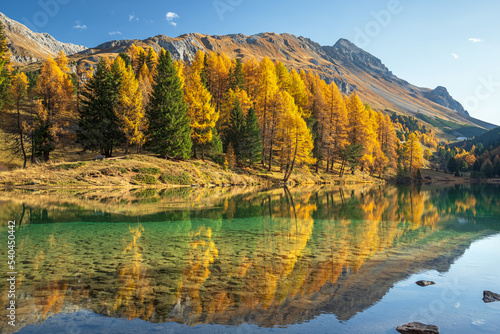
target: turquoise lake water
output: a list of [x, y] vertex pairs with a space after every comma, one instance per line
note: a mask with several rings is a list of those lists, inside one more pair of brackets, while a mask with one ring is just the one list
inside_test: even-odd
[[[16, 328], [7, 324], [8, 283], [1, 281], [0, 286], [3, 306], [0, 332], [7, 333], [396, 333], [396, 326], [415, 321], [437, 325], [443, 333], [498, 333], [500, 329], [500, 302], [486, 304], [481, 300], [484, 289], [500, 293], [500, 187], [491, 185], [349, 188], [309, 188], [254, 190], [221, 193], [186, 189], [174, 191], [147, 190], [123, 193], [50, 192], [0, 191], [1, 230], [0, 271], [8, 274], [8, 220], [16, 220]], [[435, 281], [435, 285], [420, 288], [415, 282], [421, 279]]]

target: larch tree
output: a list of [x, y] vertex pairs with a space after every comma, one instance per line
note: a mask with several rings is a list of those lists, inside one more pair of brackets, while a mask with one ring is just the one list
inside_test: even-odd
[[280, 90], [289, 92], [291, 86], [291, 82], [290, 73], [287, 67], [281, 62], [277, 62], [275, 65], [275, 69], [278, 82], [278, 86]]
[[11, 53], [7, 42], [7, 38], [5, 34], [4, 29], [2, 22], [0, 22], [0, 111], [3, 109], [4, 105], [8, 100], [9, 88], [10, 82], [10, 78], [13, 71], [11, 60]]
[[36, 154], [41, 155], [45, 161], [49, 161], [50, 157], [50, 152], [54, 150], [56, 146], [60, 141], [61, 137], [67, 134], [73, 117], [72, 103], [73, 91], [73, 87], [70, 76], [59, 67], [56, 60], [50, 58], [43, 63], [40, 75], [37, 81], [36, 93], [40, 98], [36, 106], [37, 120], [37, 124], [34, 135], [35, 139], [34, 141]]
[[229, 76], [232, 65], [231, 60], [224, 54], [217, 54], [211, 51], [207, 56], [205, 69], [207, 77], [208, 89], [212, 96], [216, 112], [220, 112], [224, 97], [230, 86], [230, 76]]
[[146, 105], [149, 103], [149, 98], [152, 91], [152, 85], [153, 81], [151, 78], [151, 73], [146, 63], [145, 62], [142, 66], [142, 67], [136, 76], [139, 84], [139, 86], [143, 100], [143, 104]]
[[[271, 160], [272, 157], [274, 131], [277, 123], [277, 112], [276, 108], [279, 99], [277, 96], [279, 92], [278, 80], [275, 69], [275, 66], [270, 59], [266, 57], [262, 61], [260, 65], [259, 91], [257, 101], [257, 114], [261, 125], [263, 141], [263, 162], [265, 165], [266, 149]], [[268, 159], [269, 169], [271, 169], [272, 161]]]
[[21, 114], [21, 109], [22, 105], [26, 102], [28, 95], [28, 79], [26, 75], [22, 72], [16, 74], [12, 79], [10, 88], [11, 104], [15, 107], [17, 114], [16, 121], [18, 137], [19, 148], [23, 156], [24, 161], [23, 168], [26, 168], [27, 160], [27, 152], [25, 142], [25, 138], [23, 120]]
[[279, 158], [284, 174], [284, 182], [288, 181], [296, 166], [304, 164], [313, 164], [316, 160], [312, 157], [313, 141], [311, 133], [300, 113], [298, 108], [295, 104], [291, 95], [285, 92], [283, 98], [285, 101], [286, 108], [280, 120], [279, 128], [276, 139], [279, 153]]
[[185, 76], [186, 70], [186, 64], [181, 60], [175, 60], [174, 63], [174, 67], [176, 71], [181, 85], [181, 89], [184, 89], [185, 85], [185, 80], [186, 80]]
[[205, 56], [202, 51], [198, 51], [186, 77], [185, 92], [185, 100], [188, 106], [189, 118], [190, 116], [192, 132], [191, 136], [193, 144], [194, 155], [196, 158], [196, 150], [200, 149], [202, 153], [202, 157], [204, 160], [205, 151], [210, 145], [214, 139], [214, 134], [216, 134], [215, 127], [219, 117], [212, 103], [212, 97], [210, 93], [205, 87], [202, 82], [201, 76], [204, 66], [204, 60]]
[[80, 110], [79, 117], [79, 128], [77, 132], [77, 141], [82, 147], [84, 151], [90, 151], [97, 152], [107, 157], [111, 157], [114, 149], [124, 141], [124, 137], [116, 111], [119, 97], [118, 98], [119, 83], [117, 80], [117, 74], [110, 69], [105, 59], [101, 58], [93, 76], [86, 84], [81, 94]]
[[373, 161], [373, 150], [377, 142], [376, 130], [373, 126], [373, 119], [370, 108], [362, 103], [357, 94], [353, 93], [348, 100], [349, 121], [348, 140], [350, 144], [357, 144], [363, 146], [363, 155], [360, 162], [363, 169], [368, 167]]
[[259, 94], [260, 88], [260, 74], [261, 68], [259, 62], [257, 62], [255, 58], [251, 58], [245, 62], [243, 68], [243, 72], [245, 84], [245, 88], [252, 102], [256, 102]]
[[397, 152], [398, 142], [397, 134], [392, 121], [388, 115], [384, 116], [382, 112], [378, 112], [378, 138], [380, 145], [382, 151], [388, 159], [388, 163], [389, 167], [393, 168], [397, 167], [398, 156]]
[[294, 70], [291, 70], [289, 77], [289, 86], [288, 91], [292, 96], [294, 98], [295, 102], [299, 109], [299, 112], [304, 119], [308, 119], [311, 115], [311, 111], [309, 109], [309, 96], [306, 85], [300, 75]]
[[324, 142], [322, 145], [325, 151], [324, 155], [326, 158], [327, 165], [326, 172], [333, 171], [335, 160], [339, 157], [341, 149], [344, 149], [347, 144], [347, 127], [348, 123], [347, 110], [342, 95], [334, 82], [327, 86], [323, 81], [320, 87], [324, 90], [325, 102], [324, 133], [323, 138]]
[[116, 57], [115, 62], [121, 78], [120, 86], [118, 92], [118, 102], [116, 108], [116, 112], [123, 132], [126, 138], [126, 147], [125, 154], [127, 155], [129, 151], [129, 145], [137, 145], [137, 151], [140, 152], [145, 140], [145, 132], [147, 125], [143, 105], [143, 97], [138, 80], [136, 79], [135, 74], [131, 65], [127, 66], [122, 57]]
[[184, 100], [184, 94], [182, 88], [182, 84], [174, 63], [169, 52], [162, 49], [160, 53], [158, 67], [154, 82], [151, 98], [146, 113], [149, 122], [148, 135], [148, 142], [147, 146], [155, 153], [167, 158], [182, 159], [186, 159], [190, 158], [192, 146], [190, 120], [188, 116], [187, 106]]
[[415, 133], [411, 133], [408, 137], [407, 141], [403, 144], [403, 154], [405, 166], [408, 168], [410, 175], [415, 175], [419, 169], [423, 166], [423, 151], [418, 138]]

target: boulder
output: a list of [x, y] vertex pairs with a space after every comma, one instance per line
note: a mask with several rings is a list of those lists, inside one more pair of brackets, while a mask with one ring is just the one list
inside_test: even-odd
[[411, 322], [413, 323], [406, 324], [402, 326], [398, 326], [396, 329], [399, 333], [410, 334], [439, 334], [439, 329], [437, 326], [433, 325], [427, 325], [417, 322]]
[[483, 300], [485, 303], [489, 303], [497, 301], [500, 301], [500, 294], [494, 293], [490, 291], [484, 291], [483, 294]]
[[421, 281], [417, 281], [416, 284], [420, 286], [424, 287], [428, 286], [433, 285], [436, 283], [432, 281], [422, 280]]

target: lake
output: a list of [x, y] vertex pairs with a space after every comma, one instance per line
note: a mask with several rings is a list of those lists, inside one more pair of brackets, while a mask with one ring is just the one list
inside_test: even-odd
[[[500, 302], [485, 304], [482, 299], [484, 289], [500, 294], [500, 187], [491, 185], [430, 186], [418, 187], [307, 187], [286, 189], [198, 189], [142, 190], [0, 191], [1, 240], [0, 271], [8, 277], [8, 220], [15, 220], [16, 328], [7, 324], [9, 284], [4, 279], [0, 284], [2, 307], [1, 333], [391, 333], [396, 333], [396, 326], [415, 321], [437, 325], [443, 333], [497, 333], [500, 329]], [[421, 287], [414, 283], [419, 280], [432, 280], [436, 285]]]

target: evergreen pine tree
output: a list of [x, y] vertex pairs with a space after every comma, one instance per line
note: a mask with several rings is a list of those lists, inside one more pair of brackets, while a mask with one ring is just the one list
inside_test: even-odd
[[245, 123], [245, 118], [242, 111], [241, 106], [237, 99], [233, 108], [230, 115], [228, 134], [226, 141], [226, 147], [229, 147], [229, 144], [232, 144], [233, 149], [236, 156], [239, 161], [242, 156], [242, 152], [245, 145], [244, 141]]
[[231, 69], [230, 74], [230, 87], [234, 92], [238, 87], [241, 91], [245, 89], [245, 82], [243, 70], [243, 65], [240, 58], [236, 59], [236, 64], [233, 71], [233, 69]]
[[117, 81], [117, 75], [111, 71], [105, 61], [102, 57], [93, 76], [88, 82], [82, 94], [81, 108], [79, 118], [78, 143], [82, 146], [84, 150], [98, 151], [103, 155], [110, 157], [113, 153], [113, 149], [124, 141], [124, 137], [123, 133], [120, 129], [119, 121], [115, 111], [118, 100], [118, 92], [119, 84]]
[[262, 143], [258, 121], [254, 108], [252, 107], [248, 112], [246, 118], [245, 125], [245, 129], [243, 139], [244, 145], [243, 143], [242, 158], [248, 162], [250, 167], [256, 162], [262, 160]]
[[188, 116], [186, 103], [184, 101], [183, 92], [179, 78], [169, 51], [162, 50], [160, 54], [158, 67], [155, 77], [155, 82], [146, 113], [149, 123], [149, 127], [148, 131], [149, 139], [148, 146], [153, 152], [162, 156], [178, 159], [189, 159], [192, 147], [190, 121]]

